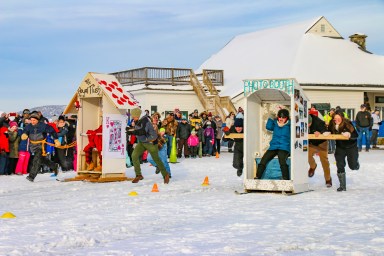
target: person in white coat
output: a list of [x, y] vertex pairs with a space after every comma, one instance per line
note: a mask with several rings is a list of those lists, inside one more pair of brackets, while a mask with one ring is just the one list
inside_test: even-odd
[[371, 142], [372, 148], [378, 148], [377, 145], [377, 141], [379, 129], [381, 124], [382, 124], [380, 116], [380, 111], [376, 109], [372, 114], [373, 123], [372, 130]]

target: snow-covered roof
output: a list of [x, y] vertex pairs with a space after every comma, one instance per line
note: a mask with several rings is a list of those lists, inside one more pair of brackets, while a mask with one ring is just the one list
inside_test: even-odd
[[358, 45], [347, 40], [325, 37], [305, 32], [313, 25], [313, 20], [270, 29], [239, 35], [234, 38], [223, 48], [203, 63], [198, 70], [207, 69], [224, 69], [224, 86], [220, 94], [222, 96], [235, 96], [243, 91], [243, 79], [269, 78], [280, 78], [293, 77], [301, 84], [334, 85], [384, 85], [384, 56], [369, 54], [359, 49]]

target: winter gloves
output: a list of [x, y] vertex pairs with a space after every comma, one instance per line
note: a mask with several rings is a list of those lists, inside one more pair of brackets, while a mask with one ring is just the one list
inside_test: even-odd
[[59, 140], [57, 139], [54, 140], [55, 146], [56, 147], [62, 146], [61, 145], [61, 144]]
[[350, 138], [351, 137], [351, 133], [349, 132], [342, 132], [342, 135], [347, 138]]
[[28, 135], [24, 133], [21, 135], [21, 139], [24, 140], [28, 139]]
[[272, 112], [273, 113], [270, 113], [269, 117], [270, 119], [275, 120], [276, 118], [276, 113]]

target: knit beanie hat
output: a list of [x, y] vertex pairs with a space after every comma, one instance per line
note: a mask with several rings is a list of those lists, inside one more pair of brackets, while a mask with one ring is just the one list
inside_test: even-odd
[[191, 134], [196, 134], [196, 133], [195, 129], [192, 129]]
[[9, 123], [9, 127], [13, 127], [14, 126], [18, 127], [18, 124], [16, 122], [12, 121], [10, 122]]
[[243, 127], [243, 118], [235, 118], [234, 125], [236, 127]]
[[160, 127], [159, 132], [165, 132], [165, 128], [161, 128]]
[[139, 118], [142, 112], [140, 108], [135, 108], [130, 111], [131, 115], [132, 118], [136, 117]]
[[33, 118], [37, 120], [41, 119], [40, 118], [40, 117], [37, 112], [32, 112], [29, 117], [32, 118]]
[[316, 109], [312, 108], [311, 108], [309, 112], [310, 115], [318, 116], [318, 111]]

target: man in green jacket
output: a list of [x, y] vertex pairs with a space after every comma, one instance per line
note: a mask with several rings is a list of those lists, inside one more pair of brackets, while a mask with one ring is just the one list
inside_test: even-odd
[[153, 159], [163, 176], [165, 185], [169, 183], [169, 179], [170, 177], [163, 164], [158, 154], [158, 150], [157, 141], [158, 135], [154, 129], [150, 119], [146, 114], [140, 119], [141, 112], [141, 108], [136, 108], [131, 110], [131, 116], [135, 124], [133, 129], [128, 129], [126, 134], [132, 134], [136, 136], [137, 140], [137, 144], [132, 153], [132, 160], [136, 176], [132, 181], [132, 183], [137, 183], [144, 178], [141, 172], [140, 161], [139, 159], [146, 149], [151, 155]]

